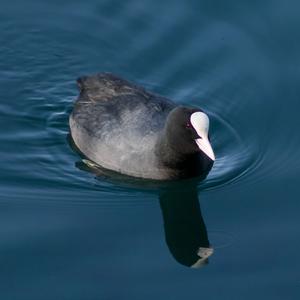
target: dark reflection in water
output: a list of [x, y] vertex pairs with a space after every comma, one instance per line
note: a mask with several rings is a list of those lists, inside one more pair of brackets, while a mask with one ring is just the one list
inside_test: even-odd
[[162, 191], [159, 196], [162, 213], [164, 221], [164, 226], [166, 242], [174, 258], [181, 264], [191, 267], [199, 267], [208, 261], [207, 258], [214, 252], [210, 245], [205, 224], [201, 212], [196, 184], [195, 182], [185, 182], [172, 187], [167, 188]]

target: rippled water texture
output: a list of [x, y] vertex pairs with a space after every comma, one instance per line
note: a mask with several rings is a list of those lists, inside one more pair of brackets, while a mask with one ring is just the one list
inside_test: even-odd
[[[1, 1], [0, 20], [0, 230], [0, 299], [9, 299], [189, 299], [197, 297], [212, 299], [298, 299], [300, 295], [299, 250], [299, 177], [300, 173], [299, 100], [300, 6], [297, 1], [110, 1], [29, 1]], [[68, 117], [77, 94], [76, 77], [100, 71], [109, 71], [142, 85], [179, 103], [198, 105], [209, 114], [211, 121], [211, 140], [218, 159], [206, 180], [160, 186], [97, 173], [87, 167], [69, 143]], [[214, 248], [208, 263], [196, 270], [189, 268], [198, 258], [194, 247], [209, 248]]]

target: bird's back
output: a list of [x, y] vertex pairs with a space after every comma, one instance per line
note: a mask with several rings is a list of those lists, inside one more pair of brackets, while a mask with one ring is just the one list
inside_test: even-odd
[[157, 172], [157, 165], [154, 148], [163, 128], [169, 113], [176, 105], [166, 98], [147, 92], [142, 88], [134, 85], [125, 80], [108, 73], [101, 73], [96, 75], [78, 79], [80, 94], [70, 118], [70, 126], [73, 139], [80, 151], [90, 159], [103, 167], [131, 175], [140, 177], [149, 176], [149, 172]]

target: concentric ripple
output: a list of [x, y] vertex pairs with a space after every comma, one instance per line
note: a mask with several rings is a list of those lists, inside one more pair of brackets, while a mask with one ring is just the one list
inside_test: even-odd
[[[117, 195], [129, 196], [132, 192], [132, 188], [140, 189], [145, 192], [146, 190], [153, 192], [158, 187], [163, 186], [160, 183], [142, 180], [104, 171], [92, 169], [82, 162], [80, 157], [76, 151], [72, 150], [68, 138], [69, 130], [68, 119], [75, 97], [74, 93], [75, 89], [75, 85], [72, 81], [64, 85], [69, 88], [73, 88], [73, 95], [64, 99], [58, 99], [46, 107], [35, 107], [41, 110], [40, 115], [46, 115], [45, 143], [48, 139], [46, 156], [48, 161], [43, 160], [39, 160], [40, 168], [44, 170], [45, 178], [56, 178], [60, 183], [70, 188], [99, 191], [109, 194], [113, 197]], [[208, 111], [211, 121], [211, 141], [216, 154], [216, 160], [212, 169], [208, 176], [204, 181], [199, 183], [200, 190], [210, 190], [219, 188], [225, 185], [236, 183], [242, 178], [246, 177], [259, 162], [260, 157], [257, 154], [258, 150], [252, 140], [248, 140], [240, 136], [239, 132], [225, 119], [218, 114]]]
[[210, 113], [211, 123], [211, 141], [216, 154], [216, 160], [212, 169], [208, 176], [200, 185], [203, 190], [215, 189], [232, 183], [238, 181], [239, 178], [246, 176], [256, 163], [258, 158], [257, 151], [251, 143], [240, 136], [237, 130], [230, 125], [230, 123], [217, 114]]
[[[2, 155], [5, 159], [2, 183], [8, 195], [19, 194], [21, 198], [33, 199], [35, 193], [41, 199], [63, 199], [67, 201], [91, 201], [101, 198], [101, 201], [118, 201], [122, 198], [136, 200], [151, 198], [156, 189], [138, 180], [131, 180], [129, 186], [124, 177], [113, 180], [105, 175], [98, 176], [82, 170], [78, 154], [71, 149], [68, 140], [68, 117], [77, 93], [75, 81], [78, 76], [103, 71], [109, 71], [141, 84], [153, 91], [188, 105], [204, 105], [211, 119], [211, 139], [217, 158], [208, 178], [199, 184], [199, 190], [210, 191], [251, 177], [265, 160], [266, 151], [260, 151], [259, 143], [247, 134], [248, 124], [243, 123], [240, 117], [259, 107], [259, 99], [253, 91], [259, 90], [262, 95], [264, 88], [251, 61], [252, 57], [265, 63], [270, 62], [256, 46], [250, 33], [222, 20], [216, 21], [210, 26], [204, 26], [206, 19], [191, 18], [194, 10], [187, 10], [188, 6], [182, 2], [168, 18], [169, 4], [162, 4], [164, 18], [148, 12], [143, 5], [136, 5], [134, 12], [130, 5], [124, 5], [117, 10], [111, 2], [89, 4], [81, 14], [77, 10], [69, 12], [69, 6], [63, 7], [73, 27], [65, 27], [65, 20], [62, 15], [49, 18], [45, 24], [42, 18], [38, 27], [32, 17], [22, 24], [22, 19], [15, 20], [17, 26], [8, 18], [4, 19], [2, 32], [8, 43], [0, 46], [5, 58], [2, 62], [1, 75], [4, 98], [0, 105], [2, 132]], [[203, 95], [211, 100], [211, 104], [193, 103], [194, 99], [201, 99]], [[215, 99], [221, 94], [227, 101]], [[14, 148], [16, 140], [22, 149]], [[24, 34], [19, 34], [18, 28], [22, 28]], [[98, 18], [102, 11], [106, 17]], [[51, 14], [56, 10], [52, 8], [48, 10]], [[90, 28], [102, 28], [96, 32]], [[232, 41], [241, 40], [238, 45]], [[245, 53], [247, 59], [238, 53]], [[263, 176], [261, 171], [256, 177]]]

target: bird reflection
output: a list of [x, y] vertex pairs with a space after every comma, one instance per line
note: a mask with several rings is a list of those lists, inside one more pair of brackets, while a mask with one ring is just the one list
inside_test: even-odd
[[[177, 262], [183, 265], [194, 268], [198, 268], [204, 265], [208, 262], [208, 258], [213, 254], [213, 249], [210, 245], [206, 227], [202, 216], [198, 197], [197, 184], [199, 180], [187, 180], [168, 183], [155, 182], [140, 180], [103, 169], [87, 159], [83, 159], [76, 163], [76, 167], [82, 170], [95, 174], [98, 179], [103, 179], [111, 181], [115, 183], [124, 185], [128, 187], [154, 188], [159, 190], [159, 200], [164, 223], [164, 229], [166, 242], [171, 253]], [[68, 142], [74, 147], [71, 140]]]
[[208, 257], [214, 252], [209, 243], [206, 227], [201, 212], [196, 184], [193, 182], [185, 182], [165, 189], [161, 192], [159, 198], [164, 222], [165, 238], [170, 251], [174, 258], [180, 263], [189, 267], [199, 267], [204, 265], [208, 261]]

